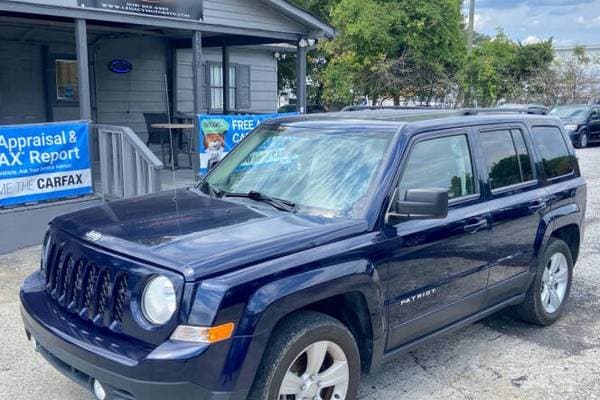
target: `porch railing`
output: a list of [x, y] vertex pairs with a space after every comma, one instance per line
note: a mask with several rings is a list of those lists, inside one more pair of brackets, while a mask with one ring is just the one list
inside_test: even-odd
[[100, 187], [96, 185], [95, 190], [101, 194], [103, 199], [108, 200], [133, 197], [161, 191], [160, 171], [164, 168], [163, 164], [129, 127], [95, 124], [91, 128], [97, 132], [100, 170]]

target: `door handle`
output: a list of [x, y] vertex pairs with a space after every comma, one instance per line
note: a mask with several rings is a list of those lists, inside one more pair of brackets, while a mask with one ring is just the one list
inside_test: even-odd
[[469, 233], [476, 233], [481, 230], [487, 227], [488, 223], [487, 219], [480, 219], [473, 223], [465, 225], [463, 230]]
[[545, 201], [537, 201], [532, 204], [532, 205], [528, 207], [531, 212], [536, 212], [543, 209], [547, 207], [547, 202]]

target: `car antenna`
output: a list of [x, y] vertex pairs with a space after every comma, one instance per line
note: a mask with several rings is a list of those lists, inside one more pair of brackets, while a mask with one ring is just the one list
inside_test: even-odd
[[171, 163], [172, 181], [173, 187], [173, 191], [174, 199], [177, 200], [177, 183], [175, 167], [175, 156], [173, 134], [171, 124], [171, 109], [168, 90], [168, 78], [166, 73], [164, 76], [165, 88], [165, 92], [167, 115], [169, 126], [168, 130], [169, 132], [169, 147]]

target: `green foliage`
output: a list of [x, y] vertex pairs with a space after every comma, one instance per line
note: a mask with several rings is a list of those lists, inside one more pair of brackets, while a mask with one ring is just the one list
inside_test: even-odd
[[435, 0], [425, 1], [403, 0], [341, 0], [332, 8], [331, 21], [339, 32], [338, 38], [322, 46], [330, 61], [325, 70], [325, 97], [330, 101], [351, 102], [357, 95], [368, 95], [374, 98], [396, 98], [400, 96], [411, 97], [417, 95], [421, 97], [430, 98], [445, 90], [462, 63], [465, 53], [460, 0]]
[[[309, 52], [308, 74], [311, 84], [308, 89], [309, 102], [347, 104], [352, 104], [366, 95], [373, 99], [388, 99], [413, 98], [428, 102], [435, 99], [443, 99], [448, 93], [459, 94], [459, 100], [465, 105], [494, 106], [501, 100], [512, 101], [535, 98], [541, 90], [538, 77], [549, 71], [554, 58], [552, 40], [525, 45], [511, 41], [500, 29], [494, 38], [475, 33], [473, 51], [467, 55], [464, 21], [461, 11], [462, 0], [290, 0], [295, 4], [306, 9], [334, 26], [338, 33], [336, 39], [320, 43], [318, 49]], [[295, 56], [290, 55], [279, 63], [279, 89], [295, 88]], [[586, 57], [584, 50], [575, 55], [583, 63]]]
[[551, 39], [540, 43], [524, 45], [512, 41], [500, 29], [494, 38], [480, 40], [467, 59], [459, 75], [459, 81], [464, 92], [465, 104], [487, 107], [496, 105], [499, 100], [519, 100], [525, 97], [529, 97], [527, 92], [533, 89], [529, 84], [530, 80], [539, 74], [549, 70], [554, 57]]

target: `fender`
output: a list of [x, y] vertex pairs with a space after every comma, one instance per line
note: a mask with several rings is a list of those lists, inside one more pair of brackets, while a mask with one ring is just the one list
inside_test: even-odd
[[[535, 251], [534, 255], [536, 259], [547, 245], [552, 234], [557, 230], [565, 226], [575, 224], [573, 225], [582, 226], [583, 212], [576, 202], [571, 203], [560, 206], [544, 215], [540, 224], [538, 231], [538, 238], [536, 238]], [[543, 236], [539, 234], [543, 232]]]
[[364, 259], [360, 259], [313, 269], [269, 283], [256, 290], [249, 300], [236, 333], [236, 338], [245, 340], [238, 340], [237, 346], [230, 351], [227, 363], [243, 366], [237, 380], [239, 388], [243, 382], [252, 382], [275, 325], [284, 317], [311, 304], [339, 295], [358, 292], [366, 302], [374, 341], [384, 337], [385, 323], [384, 299], [379, 274], [370, 262]]

